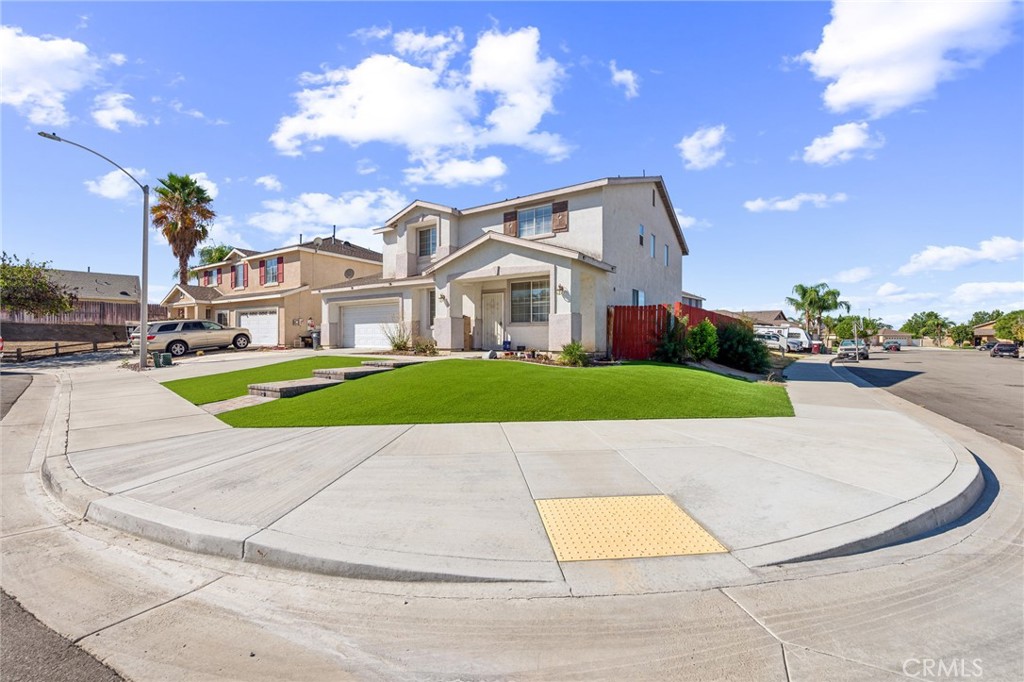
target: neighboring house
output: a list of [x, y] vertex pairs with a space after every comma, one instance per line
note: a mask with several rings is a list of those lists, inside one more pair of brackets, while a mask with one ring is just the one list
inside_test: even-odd
[[999, 340], [994, 329], [995, 319], [973, 327], [973, 340], [975, 347], [990, 342], [995, 342]]
[[681, 291], [681, 302], [685, 305], [696, 308], [703, 309], [703, 304], [706, 299], [695, 294], [685, 291]]
[[315, 325], [320, 326], [321, 301], [312, 291], [322, 283], [355, 280], [381, 274], [381, 254], [332, 237], [320, 241], [319, 245], [312, 241], [263, 252], [235, 248], [223, 262], [200, 266], [195, 270], [199, 283], [195, 285], [175, 285], [162, 302], [172, 310], [172, 318], [207, 319], [229, 325], [249, 328], [254, 345], [296, 345], [299, 336], [307, 332], [307, 318], [313, 318]]
[[758, 325], [777, 326], [794, 326], [782, 310], [738, 311], [723, 310], [714, 311], [727, 315], [748, 321], [752, 324]]
[[29, 313], [13, 313], [3, 311], [2, 321], [44, 324], [95, 324], [124, 326], [129, 320], [138, 320], [140, 311], [139, 276], [51, 269], [49, 274], [52, 281], [65, 287], [76, 295], [77, 299], [72, 311], [56, 315], [35, 316]]
[[412, 335], [433, 338], [441, 349], [517, 349], [558, 350], [575, 339], [591, 350], [606, 350], [607, 306], [671, 303], [679, 300], [683, 258], [689, 250], [661, 177], [607, 178], [466, 209], [415, 201], [374, 231], [384, 239], [383, 271], [379, 276], [321, 287], [326, 324], [322, 343], [336, 347], [388, 347], [387, 326], [401, 324]]
[[888, 340], [896, 340], [901, 342], [905, 346], [915, 345], [912, 334], [888, 328], [884, 328], [879, 330], [872, 339], [872, 343], [879, 345]]

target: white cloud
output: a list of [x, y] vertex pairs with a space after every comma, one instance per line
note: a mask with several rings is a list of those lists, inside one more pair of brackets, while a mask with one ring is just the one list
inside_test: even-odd
[[883, 298], [900, 294], [904, 292], [905, 288], [894, 283], [890, 282], [886, 282], [877, 289], [876, 295]]
[[364, 158], [358, 160], [356, 166], [356, 170], [359, 175], [367, 175], [375, 173], [378, 169], [374, 163], [369, 159]]
[[125, 93], [110, 92], [95, 96], [92, 116], [96, 124], [105, 129], [119, 132], [121, 123], [133, 126], [142, 126], [147, 124], [146, 120], [136, 112], [129, 108], [128, 104], [134, 99], [131, 95]]
[[779, 211], [797, 211], [807, 202], [818, 208], [825, 208], [834, 203], [846, 202], [848, 196], [844, 193], [836, 193], [830, 196], [822, 193], [800, 193], [788, 199], [777, 197], [766, 199], [760, 198], [744, 202], [744, 207], [750, 212]]
[[689, 229], [697, 231], [708, 228], [712, 226], [710, 222], [704, 219], [698, 219], [692, 216], [688, 216], [678, 209], [675, 209], [675, 214], [681, 228], [685, 230]]
[[845, 270], [840, 272], [830, 279], [838, 283], [849, 284], [859, 283], [871, 277], [873, 273], [871, 268], [866, 266], [861, 266]]
[[994, 302], [1004, 302], [1005, 307], [1012, 307], [1016, 308], [1024, 305], [1024, 281], [1010, 281], [1006, 282], [970, 282], [961, 284], [955, 287], [951, 297], [954, 302], [965, 304], [977, 303], [983, 301]]
[[633, 70], [625, 69], [618, 69], [615, 60], [611, 60], [610, 65], [612, 84], [622, 86], [625, 90], [625, 95], [628, 100], [638, 96], [639, 84], [639, 78]]
[[254, 184], [258, 185], [270, 191], [280, 191], [284, 188], [275, 175], [264, 175], [266, 176], [261, 176], [255, 179]]
[[872, 158], [872, 150], [880, 148], [884, 145], [884, 138], [881, 134], [871, 135], [868, 123], [864, 122], [856, 123], [852, 122], [833, 127], [831, 133], [825, 136], [815, 138], [810, 145], [804, 148], [803, 159], [806, 163], [813, 163], [823, 165], [830, 165], [847, 161], [854, 158], [856, 152], [861, 151], [861, 155], [865, 158]]
[[108, 61], [112, 64], [116, 66], [120, 66], [124, 65], [127, 61], [126, 55], [119, 53], [113, 53], [108, 56]]
[[960, 246], [948, 246], [942, 247], [930, 245], [922, 251], [911, 256], [910, 260], [896, 271], [898, 275], [910, 275], [927, 271], [949, 271], [978, 262], [987, 261], [999, 263], [1017, 259], [1024, 253], [1024, 240], [1017, 240], [1010, 237], [997, 236], [980, 242], [977, 249]]
[[[564, 77], [564, 68], [552, 58], [540, 58], [540, 32], [529, 26], [507, 34], [493, 30], [481, 34], [462, 66], [447, 63], [461, 48], [461, 31], [455, 29], [439, 36], [403, 32], [396, 35], [395, 48], [399, 54], [373, 54], [355, 66], [300, 75], [303, 90], [295, 94], [298, 112], [281, 118], [270, 140], [280, 153], [293, 156], [321, 148], [317, 142], [334, 137], [353, 146], [380, 141], [406, 148], [409, 160], [425, 172], [412, 173], [419, 182], [447, 184], [452, 178], [432, 178], [429, 169], [453, 170], [459, 162], [492, 171], [498, 166], [491, 161], [473, 161], [474, 153], [491, 145], [510, 145], [533, 151], [553, 161], [567, 157], [571, 148], [558, 134], [537, 130], [544, 116], [553, 111], [553, 98]], [[466, 174], [471, 182], [478, 175]], [[428, 67], [415, 62], [428, 61]]]
[[500, 157], [490, 156], [478, 161], [463, 159], [453, 159], [442, 161], [431, 158], [423, 159], [420, 166], [405, 169], [404, 173], [409, 184], [435, 184], [451, 187], [466, 184], [479, 185], [503, 176], [508, 169]]
[[196, 181], [198, 185], [205, 189], [211, 199], [216, 199], [219, 194], [219, 189], [217, 184], [211, 180], [210, 180], [206, 172], [199, 172], [195, 173], [190, 173], [189, 176]]
[[41, 125], [66, 126], [72, 120], [65, 107], [66, 99], [74, 93], [95, 83], [102, 65], [85, 44], [77, 41], [46, 36], [38, 37], [24, 34], [20, 27], [0, 26], [0, 61], [3, 65], [3, 86], [0, 90], [0, 103], [12, 106], [32, 123]]
[[171, 289], [171, 286], [166, 284], [148, 284], [148, 298], [147, 302], [151, 304], [159, 304], [164, 299]]
[[336, 225], [339, 231], [339, 237], [370, 248], [380, 250], [380, 239], [370, 231], [382, 223], [410, 203], [402, 194], [385, 188], [374, 190], [354, 191], [335, 196], [325, 193], [304, 193], [291, 200], [271, 200], [262, 202], [263, 211], [248, 217], [247, 224], [294, 242], [301, 232], [307, 239], [314, 235], [328, 233], [329, 226]]
[[1007, 43], [1012, 35], [1010, 27], [1018, 8], [1009, 0], [986, 2], [864, 2], [860, 0], [837, 0], [833, 5], [831, 22], [824, 28], [821, 42], [815, 50], [803, 53], [800, 58], [818, 78], [831, 81], [822, 95], [826, 106], [835, 113], [863, 107], [872, 117], [880, 117], [931, 97], [939, 82], [954, 78], [967, 69], [979, 67], [987, 57]]
[[212, 119], [203, 112], [197, 109], [192, 109], [186, 108], [184, 104], [180, 101], [176, 99], [170, 102], [169, 105], [176, 113], [203, 121], [213, 125], [225, 125], [228, 123], [222, 119]]
[[387, 37], [391, 34], [392, 30], [390, 26], [382, 27], [372, 26], [370, 27], [358, 29], [349, 35], [365, 42], [371, 40], [379, 40]]
[[212, 243], [226, 244], [236, 248], [248, 249], [252, 248], [250, 244], [236, 227], [235, 219], [232, 216], [218, 215], [209, 229], [209, 241]]
[[[119, 170], [114, 170], [99, 177], [95, 180], [87, 180], [84, 184], [89, 192], [108, 199], [121, 200], [131, 198], [135, 192], [140, 192], [139, 187], [124, 173]], [[142, 183], [146, 175], [146, 170], [128, 167], [124, 169]]]
[[725, 124], [711, 127], [702, 127], [691, 135], [683, 138], [676, 146], [679, 150], [682, 157], [686, 163], [684, 168], [692, 170], [701, 170], [715, 166], [725, 155], [725, 151], [722, 147], [727, 138]]

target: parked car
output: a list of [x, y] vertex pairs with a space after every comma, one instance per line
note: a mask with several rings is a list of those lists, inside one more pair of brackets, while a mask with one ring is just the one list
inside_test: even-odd
[[898, 340], [886, 340], [882, 345], [882, 349], [887, 352], [894, 351], [901, 351], [902, 343]]
[[1010, 357], [1019, 358], [1019, 348], [1015, 343], [1009, 342], [999, 342], [994, 345], [990, 352], [990, 357]]
[[[147, 339], [147, 350], [153, 352], [166, 352], [175, 357], [179, 357], [190, 351], [202, 348], [226, 348], [232, 346], [240, 350], [248, 347], [251, 341], [251, 334], [247, 328], [229, 327], [207, 320], [165, 320], [149, 324]], [[137, 327], [130, 337], [130, 343], [133, 351], [138, 353], [139, 331]]]
[[773, 333], [755, 333], [755, 339], [771, 349], [777, 350], [785, 353], [788, 348], [788, 344], [780, 335]]
[[976, 348], [980, 351], [991, 351], [998, 342], [988, 342], [980, 345]]
[[849, 339], [841, 341], [837, 354], [838, 359], [854, 357], [858, 357], [865, 360], [869, 358], [869, 349], [867, 344], [862, 340], [855, 341]]

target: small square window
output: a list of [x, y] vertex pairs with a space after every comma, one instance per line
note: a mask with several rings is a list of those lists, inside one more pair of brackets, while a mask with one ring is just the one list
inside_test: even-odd
[[437, 233], [436, 228], [428, 228], [419, 230], [417, 235], [418, 241], [418, 257], [428, 257], [432, 256], [436, 253], [437, 245]]
[[645, 292], [642, 290], [632, 289], [632, 306], [645, 306]]
[[529, 209], [520, 210], [518, 213], [518, 236], [523, 237], [547, 234], [552, 232], [552, 206], [548, 205]]

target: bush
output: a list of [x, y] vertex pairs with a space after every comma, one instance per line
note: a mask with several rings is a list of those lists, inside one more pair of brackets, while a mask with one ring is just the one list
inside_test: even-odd
[[563, 345], [559, 360], [560, 364], [571, 366], [582, 367], [589, 364], [589, 358], [581, 342], [574, 341], [570, 343]]
[[412, 348], [413, 352], [420, 355], [435, 356], [438, 354], [436, 341], [431, 338], [417, 337], [412, 340]]
[[744, 371], [756, 373], [765, 373], [770, 367], [768, 349], [756, 339], [752, 327], [734, 323], [721, 326], [717, 329], [718, 352], [717, 361], [727, 366]]
[[677, 317], [670, 311], [666, 311], [668, 318], [666, 329], [658, 343], [658, 345], [652, 354], [651, 359], [660, 362], [682, 364], [686, 359], [687, 345], [686, 341], [688, 316]]
[[699, 362], [705, 359], [714, 359], [719, 355], [718, 334], [717, 328], [706, 318], [699, 324], [688, 331], [686, 344], [689, 354], [695, 361]]
[[382, 324], [381, 328], [393, 351], [409, 351], [411, 340], [411, 333], [407, 326], [400, 322], [388, 324]]

